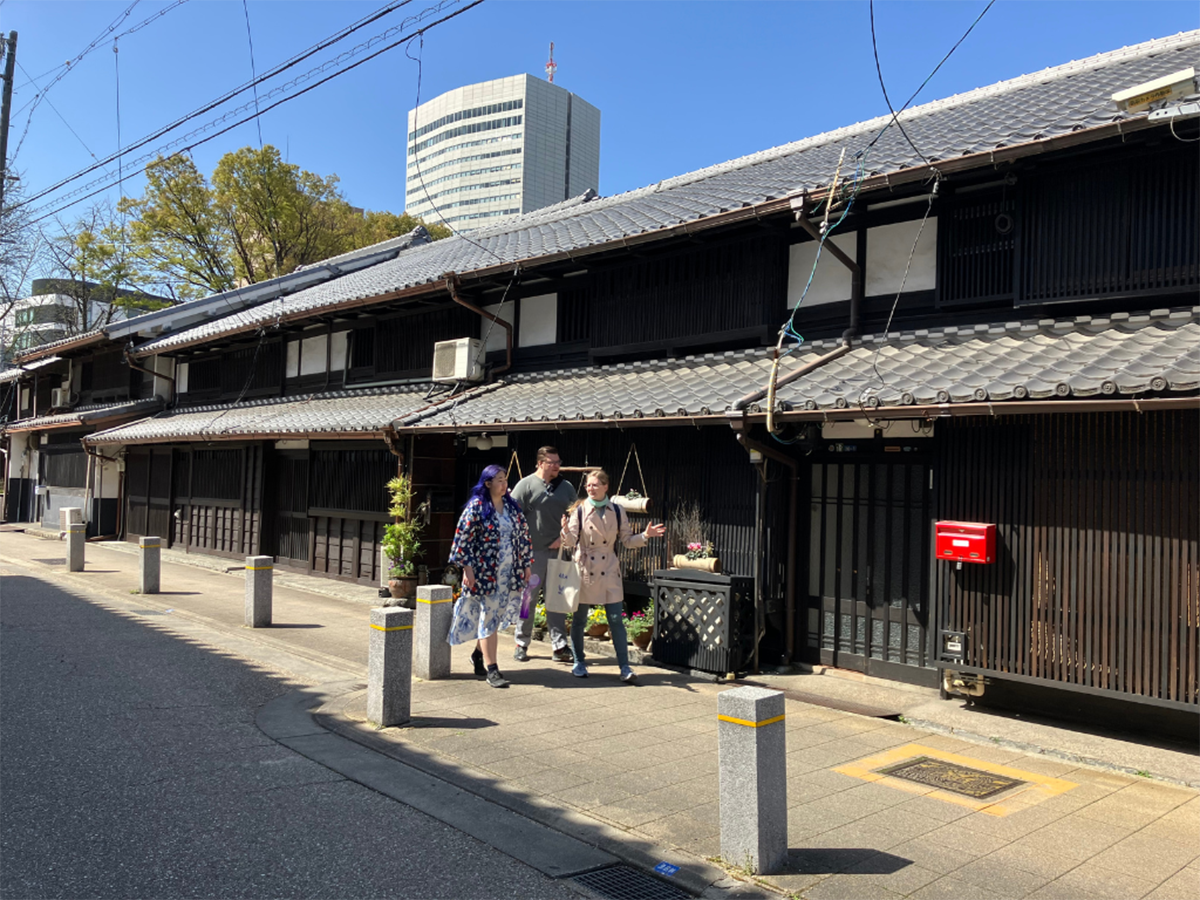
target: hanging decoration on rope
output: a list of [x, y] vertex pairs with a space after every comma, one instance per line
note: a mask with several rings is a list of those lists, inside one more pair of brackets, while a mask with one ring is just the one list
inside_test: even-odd
[[[611, 498], [612, 502], [631, 514], [649, 514], [650, 501], [642, 468], [639, 455], [636, 448], [636, 444], [631, 442], [631, 446], [620, 479], [617, 490]], [[635, 461], [641, 485], [641, 492], [633, 489], [623, 493], [622, 488], [629, 465], [631, 459]]]

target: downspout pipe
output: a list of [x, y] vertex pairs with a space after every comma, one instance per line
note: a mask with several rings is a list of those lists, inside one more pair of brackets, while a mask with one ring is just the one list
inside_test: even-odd
[[506, 360], [504, 365], [493, 370], [491, 375], [498, 375], [510, 369], [512, 365], [513, 331], [512, 324], [490, 313], [462, 298], [458, 292], [458, 276], [449, 273], [444, 276], [447, 289], [452, 299], [458, 304], [504, 328], [505, 332], [505, 342]]
[[[848, 353], [852, 348], [850, 342], [846, 341], [840, 347], [805, 364], [776, 380], [775, 385], [776, 389], [794, 381], [803, 376]], [[737, 400], [732, 407], [734, 411], [741, 411], [751, 404], [765, 397], [770, 390], [770, 385], [750, 393]]]
[[795, 613], [796, 553], [796, 527], [798, 511], [798, 496], [799, 462], [774, 448], [763, 445], [750, 438], [746, 430], [747, 424], [743, 417], [730, 417], [730, 425], [735, 431], [738, 442], [748, 450], [757, 451], [765, 457], [783, 465], [790, 470], [789, 510], [785, 572], [785, 665], [790, 665], [795, 655]]
[[[131, 345], [124, 348], [124, 357], [127, 364], [130, 368], [150, 375], [154, 378], [161, 378], [169, 382], [170, 386], [169, 391], [170, 395], [166, 404], [168, 408], [173, 406], [176, 396], [176, 380], [174, 376], [159, 373], [140, 366], [135, 363], [131, 355]], [[153, 396], [153, 380], [151, 386]]]
[[[89, 467], [89, 481], [91, 481], [91, 474], [97, 467], [102, 465], [101, 461], [118, 462], [118, 458], [105, 456], [101, 453], [90, 448], [85, 437], [79, 439], [84, 452], [95, 462]], [[121, 525], [120, 520], [121, 502], [123, 498], [120, 496], [121, 490], [121, 478], [119, 475], [118, 494], [118, 504], [116, 528], [116, 533], [108, 535], [97, 535], [87, 538], [87, 542], [101, 541], [111, 539], [119, 539]], [[92, 492], [89, 487], [89, 494]]]

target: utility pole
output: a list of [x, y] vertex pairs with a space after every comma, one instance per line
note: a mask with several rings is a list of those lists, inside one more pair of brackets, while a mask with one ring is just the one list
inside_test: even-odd
[[3, 212], [3, 199], [8, 177], [7, 160], [8, 139], [17, 39], [18, 35], [16, 31], [11, 31], [5, 45], [4, 51], [5, 60], [3, 92], [0, 102], [0, 212]]

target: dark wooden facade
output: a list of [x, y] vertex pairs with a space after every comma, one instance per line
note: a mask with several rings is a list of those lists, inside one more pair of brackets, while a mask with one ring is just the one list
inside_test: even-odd
[[1132, 697], [1147, 703], [1195, 709], [1199, 701], [1197, 668], [1200, 663], [1200, 422], [1193, 412], [1025, 417], [951, 423], [939, 437], [938, 518], [998, 523], [998, 561], [994, 566], [933, 564], [933, 596], [943, 614], [943, 628], [967, 632], [965, 669], [1091, 692]]

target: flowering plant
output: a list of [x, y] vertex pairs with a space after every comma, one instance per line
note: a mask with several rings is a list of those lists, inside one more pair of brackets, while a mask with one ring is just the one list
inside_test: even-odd
[[534, 628], [545, 628], [547, 623], [545, 607], [543, 602], [539, 602], [535, 607], [534, 616]]
[[711, 542], [690, 542], [687, 546], [686, 558], [690, 560], [706, 559], [711, 557], [713, 546]]
[[625, 623], [627, 633], [630, 638], [635, 638], [653, 630], [653, 617], [646, 612], [642, 611], [637, 611], [631, 616], [627, 615]]
[[599, 605], [593, 606], [587, 615], [587, 624], [590, 626], [600, 624], [608, 624], [606, 613], [604, 607]]

